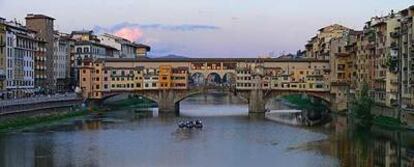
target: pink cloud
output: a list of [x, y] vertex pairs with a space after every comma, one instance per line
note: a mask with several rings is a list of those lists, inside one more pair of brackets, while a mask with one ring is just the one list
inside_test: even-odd
[[131, 41], [136, 41], [140, 40], [143, 36], [144, 33], [143, 32], [141, 29], [134, 27], [123, 27], [125, 28], [121, 28], [121, 29], [114, 32], [114, 35], [127, 39]]

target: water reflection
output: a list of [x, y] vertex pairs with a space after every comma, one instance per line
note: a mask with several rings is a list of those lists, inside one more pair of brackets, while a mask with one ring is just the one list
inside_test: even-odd
[[[409, 132], [384, 130], [376, 127], [366, 129], [350, 126], [345, 117], [335, 117], [333, 122], [324, 126], [311, 128], [301, 128], [288, 126], [265, 120], [261, 116], [247, 115], [247, 107], [244, 103], [222, 95], [194, 96], [181, 103], [183, 117], [158, 117], [156, 110], [140, 111], [133, 109], [127, 109], [123, 111], [115, 111], [99, 115], [92, 115], [62, 122], [58, 124], [7, 134], [0, 136], [0, 166], [14, 167], [29, 166], [109, 166], [198, 166], [308, 166], [312, 167], [331, 166], [358, 167], [373, 166], [413, 166], [414, 150], [414, 134]], [[176, 123], [186, 119], [202, 119], [205, 126], [203, 129], [178, 129]], [[226, 117], [210, 117], [216, 115]]]
[[198, 116], [241, 116], [239, 115], [248, 116], [248, 106], [246, 102], [235, 95], [216, 92], [217, 93], [211, 93], [200, 95], [193, 96], [184, 100], [180, 104], [180, 115], [183, 116], [197, 117]]
[[406, 131], [391, 130], [383, 129], [379, 127], [360, 127], [349, 124], [346, 117], [338, 117], [330, 125], [331, 130], [329, 138], [319, 141], [308, 143], [301, 149], [315, 150], [327, 155], [333, 156], [338, 158], [341, 166], [348, 167], [367, 167], [382, 166], [386, 167], [390, 166], [401, 167], [399, 166], [410, 167], [414, 166], [414, 133]]

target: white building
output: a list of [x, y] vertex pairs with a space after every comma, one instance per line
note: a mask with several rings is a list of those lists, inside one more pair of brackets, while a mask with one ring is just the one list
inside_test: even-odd
[[6, 76], [6, 85], [7, 93], [6, 97], [11, 98], [21, 97], [28, 96], [34, 93], [34, 55], [36, 50], [36, 46], [35, 32], [27, 29], [27, 28], [17, 23], [11, 22], [7, 22], [6, 25]]
[[98, 36], [100, 43], [113, 47], [120, 51], [121, 52], [117, 55], [113, 55], [117, 58], [135, 58], [141, 56], [147, 56], [147, 52], [150, 51], [150, 47], [142, 44], [138, 44], [130, 41], [121, 37], [120, 37], [105, 33], [105, 34]]
[[71, 48], [69, 35], [56, 32], [54, 36], [54, 51], [53, 58], [54, 64], [53, 62], [54, 82], [56, 83], [57, 89], [55, 89], [59, 92], [63, 92], [68, 91], [69, 87], [68, 88], [70, 80], [69, 82], [70, 60]]
[[144, 73], [143, 82], [143, 89], [145, 90], [158, 89], [159, 87], [159, 69], [146, 69], [142, 72]]

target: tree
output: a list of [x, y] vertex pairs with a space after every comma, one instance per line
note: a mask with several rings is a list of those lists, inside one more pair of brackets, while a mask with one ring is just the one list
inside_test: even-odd
[[351, 108], [351, 115], [352, 117], [357, 119], [358, 122], [366, 122], [370, 123], [372, 121], [373, 117], [371, 113], [371, 109], [373, 105], [373, 101], [369, 95], [369, 89], [367, 83], [363, 83], [362, 86], [362, 88], [357, 97], [352, 103]]

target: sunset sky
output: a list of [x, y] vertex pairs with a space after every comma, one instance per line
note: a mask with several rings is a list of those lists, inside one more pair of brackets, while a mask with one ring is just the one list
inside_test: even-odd
[[414, 4], [412, 0], [287, 0], [154, 0], [8, 0], [0, 0], [0, 16], [10, 20], [16, 19], [23, 22], [27, 13], [36, 13], [45, 14], [55, 18], [55, 28], [63, 32], [69, 32], [73, 30], [92, 29], [100, 33], [107, 32], [127, 37], [138, 42], [151, 45], [153, 50], [152, 55], [159, 56], [173, 54], [194, 57], [255, 57], [268, 54], [272, 52], [277, 55], [302, 49], [307, 40], [314, 35], [319, 28], [335, 23], [341, 24], [350, 28], [361, 29], [364, 23], [371, 17], [385, 15], [392, 9], [397, 11]]

